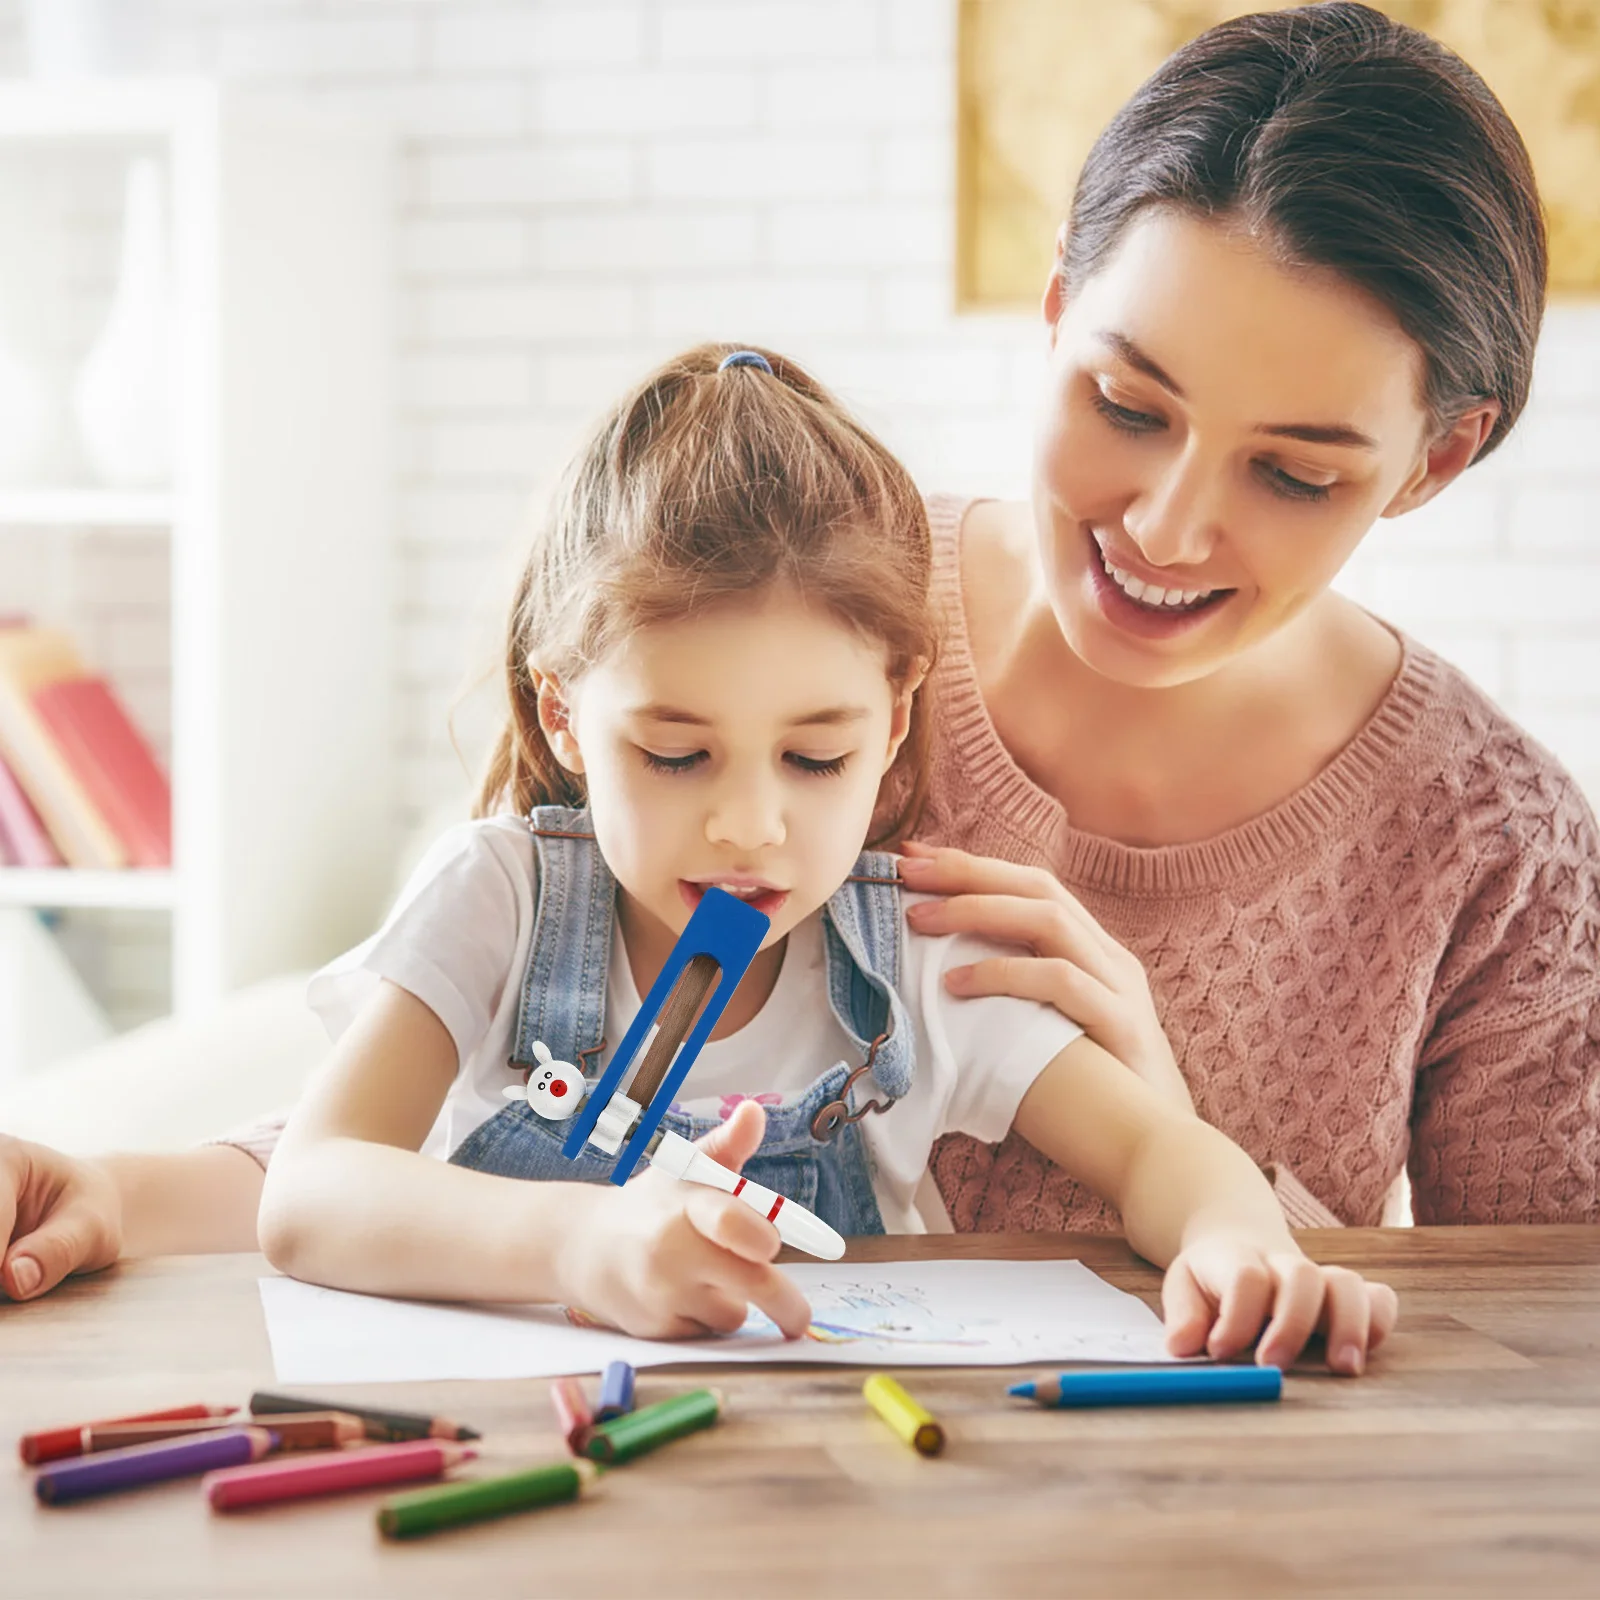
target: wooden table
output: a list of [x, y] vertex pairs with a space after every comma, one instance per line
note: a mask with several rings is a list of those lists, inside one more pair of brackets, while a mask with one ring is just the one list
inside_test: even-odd
[[[165, 1485], [75, 1508], [41, 1508], [16, 1464], [0, 1510], [0, 1589], [6, 1596], [301, 1597], [579, 1595], [726, 1597], [907, 1595], [1270, 1596], [1285, 1595], [1592, 1596], [1600, 1592], [1600, 1228], [1328, 1231], [1304, 1236], [1312, 1253], [1387, 1279], [1401, 1294], [1402, 1326], [1361, 1381], [1296, 1372], [1280, 1405], [1051, 1414], [1006, 1401], [1004, 1372], [919, 1370], [909, 1382], [948, 1426], [947, 1456], [923, 1461], [897, 1443], [859, 1401], [859, 1368], [715, 1369], [728, 1403], [725, 1423], [605, 1479], [586, 1502], [392, 1547], [378, 1539], [368, 1494], [229, 1517], [209, 1515], [192, 1483]], [[202, 1399], [237, 1402], [273, 1378], [255, 1279], [266, 1270], [259, 1256], [164, 1259], [77, 1281], [40, 1303], [0, 1307], [0, 1425], [9, 1440], [27, 1428]], [[486, 1432], [484, 1469], [549, 1458], [559, 1447], [543, 1381], [369, 1387], [336, 1393], [469, 1419]], [[1033, 1235], [873, 1241], [852, 1246], [852, 1258], [1077, 1256], [1116, 1284], [1154, 1300], [1159, 1277], [1116, 1240]], [[643, 1397], [688, 1385], [681, 1370], [641, 1378]]]

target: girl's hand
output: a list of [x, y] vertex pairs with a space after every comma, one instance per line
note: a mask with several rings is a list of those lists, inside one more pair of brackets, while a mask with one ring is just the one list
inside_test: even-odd
[[1049, 1003], [1083, 1028], [1088, 1037], [1168, 1098], [1192, 1111], [1192, 1101], [1158, 1017], [1141, 961], [1107, 934], [1074, 896], [1046, 871], [910, 841], [903, 845], [900, 869], [909, 887], [950, 897], [910, 907], [907, 918], [919, 932], [936, 935], [963, 931], [1030, 948], [1033, 956], [995, 956], [945, 974], [949, 992], [967, 997], [1002, 994]]
[[1179, 1357], [1206, 1354], [1218, 1359], [1236, 1356], [1255, 1344], [1257, 1364], [1289, 1368], [1314, 1333], [1324, 1336], [1329, 1369], [1353, 1377], [1363, 1372], [1368, 1355], [1391, 1333], [1398, 1316], [1398, 1299], [1389, 1285], [1368, 1282], [1351, 1269], [1314, 1264], [1290, 1242], [1280, 1249], [1265, 1249], [1257, 1239], [1241, 1234], [1219, 1233], [1205, 1236], [1183, 1250], [1166, 1271], [1162, 1293], [1168, 1350]]
[[98, 1163], [68, 1156], [49, 1147], [0, 1135], [0, 1239], [5, 1240], [0, 1275], [0, 1291], [13, 1300], [31, 1299], [49, 1291], [70, 1274], [100, 1270], [115, 1262], [122, 1248], [122, 1204], [116, 1183]]
[[[619, 1188], [594, 1186], [560, 1266], [560, 1280], [571, 1303], [637, 1337], [678, 1338], [737, 1331], [754, 1302], [789, 1338], [798, 1337], [810, 1324], [809, 1304], [790, 1278], [771, 1263], [781, 1244], [775, 1227], [731, 1195], [650, 1170]], [[741, 1103], [725, 1124], [699, 1141], [700, 1148], [736, 1173], [761, 1144], [766, 1114], [756, 1102]]]

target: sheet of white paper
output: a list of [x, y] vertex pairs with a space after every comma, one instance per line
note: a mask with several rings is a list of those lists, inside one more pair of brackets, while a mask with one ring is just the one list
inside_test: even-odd
[[1077, 1261], [939, 1261], [911, 1263], [797, 1265], [786, 1268], [810, 1301], [814, 1318], [808, 1337], [786, 1342], [768, 1319], [756, 1312], [736, 1335], [696, 1341], [648, 1341], [590, 1325], [556, 1305], [446, 1306], [333, 1291], [282, 1278], [261, 1279], [260, 1288], [279, 1383], [295, 1385], [536, 1377], [593, 1372], [619, 1357], [639, 1367], [689, 1363], [830, 1363], [881, 1366], [985, 1366], [1085, 1362], [1167, 1362], [1159, 1318], [1138, 1299], [1112, 1287]]

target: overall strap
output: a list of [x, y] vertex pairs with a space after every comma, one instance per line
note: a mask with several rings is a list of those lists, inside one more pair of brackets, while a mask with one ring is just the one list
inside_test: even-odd
[[858, 859], [854, 872], [824, 906], [823, 928], [830, 1003], [833, 1013], [865, 1057], [875, 1039], [888, 1033], [873, 1061], [872, 1076], [884, 1093], [897, 1100], [910, 1089], [914, 1067], [913, 1030], [897, 989], [900, 969], [902, 915], [896, 857], [884, 852], [864, 852]]
[[616, 884], [597, 847], [588, 811], [542, 805], [531, 810], [527, 822], [534, 839], [538, 869], [535, 918], [521, 992], [511, 1064], [520, 1069], [534, 1066], [533, 1043], [541, 1040], [557, 1058], [574, 1062], [590, 1073], [587, 1059], [602, 1046], [607, 982], [616, 900]]

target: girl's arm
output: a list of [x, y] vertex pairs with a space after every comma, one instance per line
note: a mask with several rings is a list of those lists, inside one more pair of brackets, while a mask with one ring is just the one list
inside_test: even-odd
[[[261, 1204], [260, 1243], [273, 1264], [291, 1275], [340, 1288], [432, 1299], [572, 1302], [636, 1335], [673, 1336], [739, 1327], [752, 1300], [787, 1332], [798, 1334], [809, 1322], [809, 1309], [789, 1279], [770, 1265], [779, 1245], [776, 1230], [727, 1194], [648, 1173], [620, 1189], [607, 1185], [518, 1181], [454, 1166], [417, 1153], [457, 1073], [457, 1051], [448, 1030], [427, 1005], [386, 980], [339, 1041], [294, 1114], [273, 1156]], [[747, 1114], [719, 1129], [717, 1159], [742, 1163], [761, 1140], [762, 1117]]]
[[1247, 1154], [1214, 1128], [1174, 1107], [1087, 1037], [1061, 1051], [1024, 1097], [1014, 1125], [1036, 1147], [1119, 1208], [1130, 1244], [1167, 1270], [1162, 1292], [1169, 1346], [1178, 1355], [1234, 1356], [1256, 1342], [1258, 1362], [1287, 1367], [1317, 1330], [1325, 1335], [1330, 1367], [1354, 1375], [1394, 1324], [1398, 1306], [1392, 1290], [1339, 1267], [1318, 1267], [1300, 1252], [1267, 1181]]

